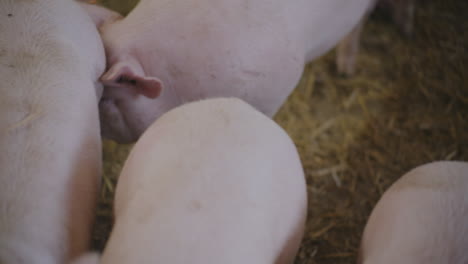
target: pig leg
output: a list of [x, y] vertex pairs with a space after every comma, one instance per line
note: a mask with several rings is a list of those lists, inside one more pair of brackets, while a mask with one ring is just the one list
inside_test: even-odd
[[415, 4], [415, 0], [380, 0], [378, 5], [382, 8], [390, 11], [394, 22], [405, 35], [409, 37], [413, 32], [413, 24]]
[[393, 17], [394, 21], [403, 33], [407, 36], [411, 36], [413, 32], [414, 7], [414, 0], [397, 0], [393, 1]]
[[[364, 24], [368, 17], [368, 13], [362, 19], [360, 23], [338, 44], [336, 52], [336, 60], [337, 70], [340, 75], [350, 76], [355, 74], [356, 60], [359, 50], [360, 42], [360, 38]], [[381, 0], [389, 5], [393, 13], [393, 19], [402, 32], [407, 36], [411, 36], [413, 31], [414, 3], [415, 0]]]
[[368, 16], [365, 16], [353, 30], [338, 44], [336, 52], [336, 61], [337, 69], [338, 73], [342, 75], [349, 76], [354, 75], [355, 71], [357, 54], [359, 50], [360, 38], [364, 24]]

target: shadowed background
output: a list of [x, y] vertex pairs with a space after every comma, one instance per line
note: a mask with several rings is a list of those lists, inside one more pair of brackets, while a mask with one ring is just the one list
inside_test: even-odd
[[[292, 136], [299, 150], [308, 182], [309, 212], [306, 232], [296, 263], [304, 264], [327, 263], [355, 263], [361, 235], [368, 216], [376, 202], [389, 185], [410, 169], [421, 164], [436, 160], [468, 160], [468, 2], [461, 0], [422, 0], [416, 3], [414, 36], [410, 39], [401, 35], [385, 10], [376, 10], [366, 25], [363, 33], [356, 75], [348, 78], [338, 76], [334, 62], [335, 57], [334, 50], [306, 66], [301, 82], [274, 119]], [[94, 238], [95, 249], [102, 249], [108, 237], [112, 222], [112, 201], [116, 179], [132, 145], [120, 145], [104, 140], [104, 176]], [[101, 0], [100, 3], [124, 14], [128, 13], [138, 0]]]

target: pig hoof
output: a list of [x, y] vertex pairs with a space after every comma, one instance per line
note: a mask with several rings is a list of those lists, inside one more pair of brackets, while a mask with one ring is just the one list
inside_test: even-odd
[[349, 47], [345, 47], [346, 43], [343, 44], [345, 45], [342, 44], [337, 51], [336, 60], [336, 64], [338, 75], [341, 77], [349, 77], [354, 75], [356, 71], [356, 60], [357, 52], [358, 51], [346, 49]]
[[339, 77], [350, 77], [354, 75], [356, 71], [355, 68], [355, 59], [349, 56], [346, 56], [342, 54], [341, 55], [339, 54], [337, 58], [337, 70]]
[[347, 65], [345, 66], [338, 66], [338, 73], [339, 77], [344, 77], [342, 78], [349, 77], [350, 77], [354, 75], [355, 73], [354, 65]]

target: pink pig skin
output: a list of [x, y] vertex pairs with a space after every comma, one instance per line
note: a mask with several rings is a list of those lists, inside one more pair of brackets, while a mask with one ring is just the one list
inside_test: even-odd
[[108, 71], [101, 79], [105, 85], [104, 98], [100, 105], [102, 134], [119, 142], [134, 142], [150, 124], [165, 112], [183, 103], [206, 98], [224, 96], [241, 98], [268, 116], [273, 116], [297, 84], [303, 70], [304, 64], [327, 52], [355, 27], [372, 4], [373, 0], [196, 0], [142, 0], [125, 19], [104, 24], [100, 29], [108, 57]]
[[[302, 238], [307, 209], [307, 198], [305, 181], [301, 163], [296, 148], [287, 134], [271, 120], [241, 100], [233, 98], [220, 99], [209, 99], [184, 105], [167, 112], [147, 130], [136, 144], [125, 164], [117, 185], [115, 201], [115, 223], [110, 238], [99, 263], [114, 264], [140, 263], [203, 264], [211, 263], [238, 264], [284, 264], [293, 262]], [[77, 260], [75, 264], [97, 263], [100, 257], [94, 253]]]
[[103, 89], [98, 79], [105, 69], [105, 58], [104, 49], [95, 25], [85, 11], [73, 1], [57, 0], [0, 0], [0, 169], [0, 264], [60, 264], [88, 250], [101, 169], [101, 149], [99, 125], [98, 101]]
[[362, 240], [359, 264], [392, 264], [396, 263], [407, 264], [468, 264], [468, 254], [467, 250], [468, 238], [468, 162], [434, 162], [412, 170], [391, 186], [384, 194], [374, 209], [365, 228]]

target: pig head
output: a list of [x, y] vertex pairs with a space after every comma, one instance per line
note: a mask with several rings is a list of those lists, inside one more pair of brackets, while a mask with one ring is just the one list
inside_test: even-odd
[[327, 52], [356, 25], [372, 4], [374, 0], [296, 0], [292, 2], [276, 1], [213, 0], [167, 1], [142, 0], [127, 17], [102, 25], [100, 31], [106, 50], [108, 70], [101, 79], [105, 89], [100, 106], [101, 127], [103, 136], [124, 143], [134, 142], [162, 114], [183, 103], [216, 97], [236, 97], [244, 100], [269, 117], [274, 115], [298, 83], [305, 63]]

